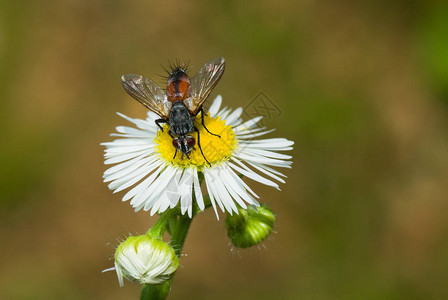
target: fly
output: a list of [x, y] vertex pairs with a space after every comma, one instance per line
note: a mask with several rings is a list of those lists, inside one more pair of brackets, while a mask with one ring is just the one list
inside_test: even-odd
[[185, 156], [189, 159], [189, 154], [196, 144], [195, 140], [191, 135], [192, 132], [197, 132], [197, 143], [202, 155], [208, 164], [210, 165], [201, 148], [199, 130], [194, 124], [195, 117], [201, 112], [201, 124], [209, 134], [220, 137], [219, 135], [210, 132], [205, 125], [204, 120], [204, 115], [203, 104], [206, 100], [223, 75], [225, 68], [225, 61], [223, 57], [218, 57], [208, 62], [190, 79], [186, 72], [185, 68], [179, 66], [172, 68], [169, 74], [166, 86], [166, 90], [164, 90], [151, 80], [140, 75], [134, 74], [126, 74], [122, 76], [122, 83], [124, 88], [130, 96], [158, 115], [160, 118], [154, 121], [163, 132], [161, 124], [166, 123], [169, 125], [169, 134], [173, 140], [172, 145], [176, 149], [173, 160], [176, 156], [179, 150], [182, 154], [181, 160]]

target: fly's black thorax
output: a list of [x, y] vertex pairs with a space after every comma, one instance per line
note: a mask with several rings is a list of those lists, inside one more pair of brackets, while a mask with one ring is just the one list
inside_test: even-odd
[[176, 136], [185, 135], [194, 131], [193, 117], [191, 116], [189, 111], [183, 102], [174, 102], [169, 114], [169, 124], [172, 134]]

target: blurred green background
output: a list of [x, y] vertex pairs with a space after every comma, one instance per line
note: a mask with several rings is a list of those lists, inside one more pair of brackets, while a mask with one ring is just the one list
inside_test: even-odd
[[102, 182], [103, 150], [98, 143], [113, 140], [108, 136], [116, 126], [126, 124], [115, 112], [143, 118], [146, 109], [126, 95], [121, 86], [120, 77], [123, 73], [141, 73], [162, 83], [163, 66], [173, 59], [190, 60], [193, 73], [209, 59], [223, 55], [227, 61], [226, 73], [212, 95], [221, 94], [227, 107], [247, 106], [261, 90], [280, 109], [280, 114], [265, 119], [265, 125], [277, 129], [272, 135], [295, 140], [293, 169], [286, 171], [288, 179], [281, 192], [251, 182], [257, 192], [277, 213], [276, 233], [258, 249], [236, 250], [229, 245], [222, 220], [217, 222], [211, 210], [196, 218], [191, 229], [170, 299], [448, 299], [448, 202], [448, 3], [444, 1], [202, 1], [13, 1], [2, 0], [0, 4], [0, 196], [1, 203], [0, 299], [137, 299], [141, 287], [127, 282], [121, 289], [113, 272], [101, 274], [101, 270], [113, 266], [112, 256], [118, 238], [131, 233], [143, 233], [156, 220], [144, 212], [134, 213], [130, 205], [120, 201], [124, 193], [112, 194]]

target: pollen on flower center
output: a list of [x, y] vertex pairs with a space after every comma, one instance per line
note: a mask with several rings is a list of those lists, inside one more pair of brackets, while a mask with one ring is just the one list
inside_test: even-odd
[[206, 165], [207, 163], [203, 156], [209, 161], [211, 165], [218, 163], [224, 160], [228, 160], [237, 144], [236, 136], [231, 126], [224, 123], [226, 122], [218, 117], [210, 117], [209, 114], [204, 116], [204, 124], [211, 133], [219, 135], [220, 137], [210, 134], [201, 124], [201, 115], [196, 116], [195, 125], [199, 130], [201, 146], [204, 156], [202, 154], [199, 148], [197, 133], [195, 132], [188, 134], [195, 139], [196, 143], [194, 147], [189, 154], [189, 159], [185, 155], [182, 160], [182, 153], [178, 150], [175, 156], [176, 150], [173, 145], [173, 138], [168, 134], [169, 126], [165, 124], [163, 132], [160, 129], [154, 139], [156, 149], [165, 160], [174, 164], [180, 167], [186, 167], [194, 165], [200, 169]]

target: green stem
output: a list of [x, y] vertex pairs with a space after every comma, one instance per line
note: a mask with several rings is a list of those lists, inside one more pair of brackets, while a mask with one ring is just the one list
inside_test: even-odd
[[172, 246], [175, 250], [176, 256], [180, 257], [184, 244], [187, 235], [193, 219], [194, 215], [191, 218], [185, 215], [179, 215], [177, 221], [177, 225], [174, 231], [171, 236], [171, 240]]
[[[159, 219], [147, 233], [148, 234], [154, 237], [158, 236], [162, 236], [169, 223], [171, 234], [171, 245], [175, 251], [176, 255], [180, 257], [187, 234], [195, 214], [190, 218], [189, 216], [183, 215], [177, 212], [178, 216], [174, 213], [168, 214], [162, 214]], [[140, 300], [161, 300], [166, 299], [171, 288], [171, 284], [174, 278], [174, 273], [168, 281], [158, 285], [143, 285]]]
[[170, 290], [171, 280], [170, 280], [158, 285], [145, 285], [143, 286], [140, 298], [142, 300], [162, 299], [166, 299], [167, 296]]
[[164, 232], [168, 229], [170, 223], [179, 213], [180, 215], [180, 211], [177, 207], [172, 209], [166, 210], [165, 212], [161, 214], [159, 218], [153, 226], [152, 228], [148, 230], [146, 234], [154, 238], [160, 239], [164, 238], [163, 237]]
[[[193, 194], [193, 214], [191, 218], [187, 215], [181, 215], [179, 208], [168, 210], [161, 214], [159, 218], [153, 226], [147, 233], [149, 235], [156, 238], [162, 239], [164, 232], [167, 230], [171, 237], [171, 245], [175, 251], [176, 255], [180, 257], [190, 226], [195, 215], [200, 212], [199, 208], [197, 206], [194, 191]], [[161, 300], [166, 299], [171, 288], [171, 286], [175, 273], [174, 273], [168, 281], [158, 285], [144, 285], [141, 292], [140, 300]], [[206, 203], [206, 208], [210, 207], [210, 201], [207, 195], [203, 197]], [[200, 185], [202, 182], [204, 177], [200, 177]]]

